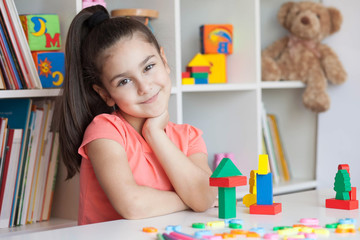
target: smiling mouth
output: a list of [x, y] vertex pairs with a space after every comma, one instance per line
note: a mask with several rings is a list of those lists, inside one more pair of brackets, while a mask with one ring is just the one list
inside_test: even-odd
[[141, 103], [144, 104], [148, 104], [156, 101], [159, 93], [158, 91], [156, 94], [147, 100]]

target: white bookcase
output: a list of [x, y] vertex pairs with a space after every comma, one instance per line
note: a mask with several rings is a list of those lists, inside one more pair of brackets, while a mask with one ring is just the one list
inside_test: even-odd
[[[292, 192], [316, 187], [316, 141], [317, 115], [304, 108], [301, 97], [304, 85], [299, 82], [287, 82], [267, 83], [261, 82], [261, 49], [283, 34], [281, 27], [276, 21], [276, 12], [284, 0], [228, 0], [224, 1], [210, 0], [106, 0], [108, 11], [121, 8], [147, 8], [159, 10], [159, 18], [152, 21], [155, 34], [164, 48], [172, 71], [172, 82], [173, 86], [170, 107], [171, 120], [178, 123], [189, 123], [203, 130], [209, 154], [209, 164], [212, 164], [214, 154], [221, 152], [234, 152], [237, 165], [243, 174], [249, 176], [250, 171], [257, 168], [258, 155], [261, 151], [261, 101], [265, 104], [267, 111], [276, 114], [279, 120], [280, 128], [294, 179], [290, 182], [274, 186], [274, 194]], [[181, 73], [191, 58], [200, 51], [200, 42], [199, 27], [203, 24], [215, 24], [218, 23], [229, 23], [234, 25], [234, 54], [227, 56], [227, 84], [199, 85], [181, 85]], [[56, 13], [60, 16], [63, 47], [66, 39], [66, 33], [72, 19], [81, 9], [81, 0], [44, 1], [36, 0], [15, 0], [19, 13]], [[68, 219], [72, 224], [77, 217], [78, 197], [78, 177], [65, 182], [65, 168], [60, 166], [53, 204], [52, 215], [54, 219]], [[62, 92], [55, 90], [27, 90], [25, 91], [0, 91], [0, 98], [29, 97], [54, 97]], [[238, 189], [240, 197], [247, 192], [248, 187]]]

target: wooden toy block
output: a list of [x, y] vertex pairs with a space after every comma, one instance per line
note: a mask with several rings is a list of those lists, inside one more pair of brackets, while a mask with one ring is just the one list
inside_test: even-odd
[[357, 198], [357, 196], [356, 187], [351, 187], [351, 191], [349, 192], [350, 198], [350, 200], [356, 200]]
[[39, 77], [43, 88], [56, 88], [61, 87], [64, 81], [65, 69], [65, 60], [64, 53], [60, 52], [53, 52], [48, 51], [44, 52], [32, 52], [33, 59], [38, 72]]
[[267, 154], [261, 154], [259, 155], [258, 166], [258, 174], [263, 175], [265, 175], [269, 173], [270, 171], [269, 161], [268, 156]]
[[233, 176], [231, 177], [226, 177], [214, 178], [210, 178], [210, 186], [222, 187], [226, 187], [229, 188], [239, 186], [243, 186], [247, 184], [247, 177], [245, 176]]
[[339, 200], [350, 200], [350, 196], [349, 193], [351, 190], [351, 186], [349, 174], [347, 170], [345, 169], [339, 169], [335, 177], [334, 189], [336, 192], [336, 196], [335, 198]]
[[193, 78], [182, 78], [182, 84], [185, 85], [194, 85], [195, 83], [195, 79]]
[[342, 170], [343, 169], [347, 170], [347, 171], [349, 174], [350, 177], [350, 169], [348, 164], [339, 164], [338, 166], [338, 170]]
[[195, 84], [208, 84], [208, 79], [206, 78], [202, 79], [204, 78], [194, 78], [195, 80]]
[[227, 82], [226, 65], [226, 55], [224, 54], [204, 54], [203, 56], [208, 60], [211, 66], [210, 65], [209, 80], [209, 84], [218, 84], [225, 83]]
[[191, 78], [192, 77], [196, 79], [208, 79], [209, 74], [206, 72], [192, 72], [191, 74]]
[[50, 51], [62, 49], [61, 48], [60, 24], [58, 15], [54, 14], [39, 14], [35, 15], [20, 15], [20, 19], [31, 51], [46, 51], [50, 50]]
[[251, 205], [256, 204], [257, 197], [256, 194], [254, 194], [248, 193], [250, 194], [246, 194], [243, 198], [243, 203], [246, 207], [250, 207]]
[[329, 199], [326, 199], [326, 205], [325, 203], [326, 208], [333, 208], [338, 209], [349, 210], [358, 209], [359, 207], [359, 205], [358, 200], [340, 200], [333, 198]]
[[190, 77], [190, 72], [186, 71], [188, 72], [182, 72], [182, 78], [190, 78], [191, 76]]
[[106, 9], [106, 2], [103, 0], [83, 0], [82, 3], [82, 7], [83, 9], [91, 6], [100, 5], [104, 6]]
[[256, 175], [258, 171], [257, 170], [253, 170], [250, 172], [249, 187], [249, 192], [256, 195], [257, 194], [256, 183]]
[[265, 175], [259, 174], [258, 173], [256, 177], [257, 181], [257, 205], [272, 205], [273, 203], [273, 194], [272, 177], [272, 173], [269, 173]]
[[200, 26], [201, 49], [201, 53], [216, 53], [231, 54], [233, 51], [233, 26], [230, 24], [209, 24]]
[[192, 67], [186, 67], [186, 71], [188, 72], [197, 73], [199, 72], [204, 73], [209, 73], [210, 71], [210, 67], [208, 66], [194, 66]]
[[205, 67], [209, 67], [211, 66], [209, 62], [204, 56], [203, 54], [199, 53], [197, 53], [192, 60], [188, 63], [187, 67], [198, 67], [200, 66]]
[[282, 211], [282, 207], [281, 203], [274, 203], [271, 205], [262, 205], [254, 204], [250, 206], [250, 214], [258, 214], [271, 215], [275, 215], [281, 212]]
[[231, 159], [227, 158], [223, 158], [222, 160], [215, 170], [211, 176], [211, 178], [227, 177], [238, 176], [242, 176], [242, 174], [234, 164]]
[[234, 218], [236, 217], [236, 194], [235, 187], [231, 188], [224, 188], [220, 187], [218, 188], [219, 202], [219, 207], [218, 211], [219, 215], [219, 218], [225, 219]]

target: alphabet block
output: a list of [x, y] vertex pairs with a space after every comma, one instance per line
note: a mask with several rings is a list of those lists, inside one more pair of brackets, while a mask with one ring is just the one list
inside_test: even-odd
[[40, 80], [43, 88], [52, 88], [61, 87], [63, 83], [64, 79], [65, 71], [65, 66], [64, 64], [65, 60], [63, 52], [33, 52], [32, 54], [35, 64], [37, 68]]

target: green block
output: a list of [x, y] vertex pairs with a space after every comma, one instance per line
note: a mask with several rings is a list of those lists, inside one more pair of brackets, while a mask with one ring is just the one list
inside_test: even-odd
[[207, 79], [209, 74], [205, 72], [204, 73], [198, 72], [193, 72], [192, 74], [191, 72], [191, 77], [194, 78], [203, 79]]
[[236, 218], [236, 192], [235, 187], [231, 188], [224, 188], [220, 187], [218, 188], [219, 202], [219, 218], [226, 219], [232, 218]]
[[60, 50], [61, 48], [60, 24], [58, 15], [54, 14], [39, 14], [35, 15], [20, 15], [20, 19], [31, 51], [37, 51]]
[[234, 164], [231, 159], [227, 158], [223, 158], [211, 176], [211, 178], [227, 177], [236, 176], [241, 176], [242, 174], [239, 170]]
[[350, 197], [349, 192], [336, 192], [336, 197], [334, 197], [338, 200], [350, 200]]

